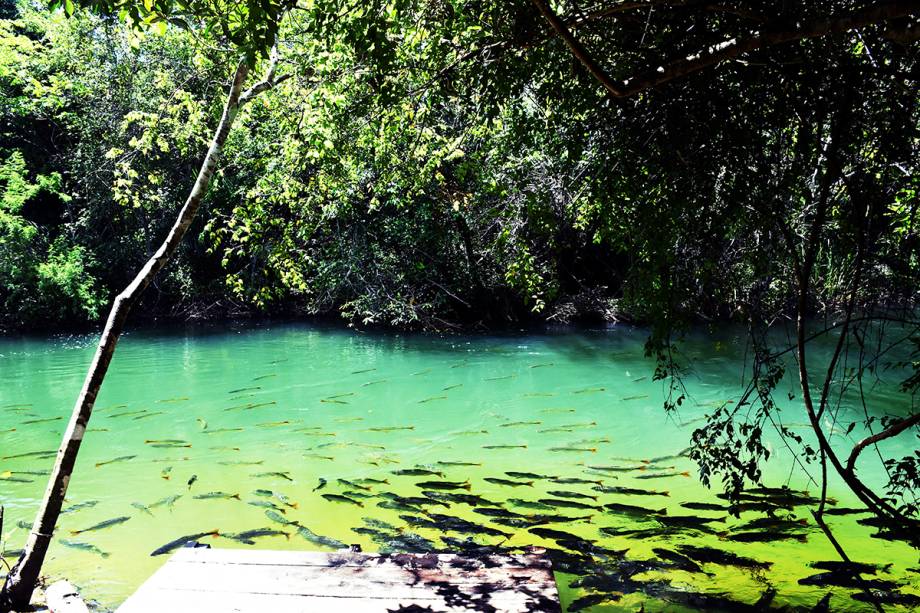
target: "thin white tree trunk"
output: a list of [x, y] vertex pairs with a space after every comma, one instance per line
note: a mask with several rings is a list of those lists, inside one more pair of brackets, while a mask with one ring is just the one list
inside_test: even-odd
[[245, 92], [241, 91], [250, 68], [244, 60], [239, 62], [232, 80], [221, 118], [190, 194], [165, 240], [132, 281], [114, 300], [96, 352], [73, 410], [72, 416], [60, 446], [44, 497], [23, 554], [9, 574], [0, 594], [0, 613], [8, 613], [28, 606], [55, 529], [80, 447], [98, 394], [130, 310], [158, 272], [164, 267], [175, 253], [196, 214], [217, 166], [221, 151], [241, 105], [274, 84], [274, 70], [277, 59], [274, 51], [266, 78]]

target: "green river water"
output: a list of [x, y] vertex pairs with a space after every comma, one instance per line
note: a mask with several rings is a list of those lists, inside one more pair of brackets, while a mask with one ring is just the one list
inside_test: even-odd
[[[549, 548], [558, 559], [556, 576], [564, 606], [591, 611], [639, 610], [740, 609], [776, 589], [771, 606], [808, 610], [830, 592], [830, 610], [868, 610], [855, 589], [804, 579], [822, 572], [820, 562], [839, 559], [803, 505], [779, 513], [802, 521], [788, 539], [746, 543], [733, 538], [750, 522], [769, 517], [762, 511], [744, 511], [738, 519], [721, 510], [688, 509], [686, 503], [725, 504], [696, 479], [696, 466], [682, 454], [706, 410], [738, 396], [744, 346], [742, 333], [694, 334], [685, 347], [697, 366], [687, 381], [690, 398], [675, 416], [662, 411], [663, 385], [652, 380], [653, 363], [642, 355], [645, 332], [624, 327], [537, 334], [445, 338], [361, 333], [317, 326], [277, 325], [137, 331], [124, 335], [94, 412], [45, 569], [50, 577], [65, 576], [103, 606], [114, 608], [167, 559], [150, 553], [184, 534], [220, 531], [202, 541], [222, 548], [323, 549], [296, 527], [275, 520], [295, 521], [316, 534], [371, 551], [418, 549], [456, 550], [464, 539], [512, 548], [536, 545]], [[65, 425], [95, 346], [96, 336], [0, 338], [0, 503], [7, 509], [2, 538], [7, 555], [23, 546]], [[908, 610], [919, 596], [917, 552], [905, 543], [872, 538], [876, 529], [856, 523], [864, 515], [838, 515], [828, 521], [852, 558], [881, 566], [870, 578], [901, 595], [892, 610]], [[391, 495], [421, 497], [428, 481], [468, 482], [468, 488], [446, 493], [473, 494], [521, 515], [561, 515], [571, 519], [529, 527], [478, 513], [483, 504], [400, 505]], [[818, 490], [776, 441], [764, 484]], [[870, 411], [898, 413], [907, 401], [895, 391], [902, 372], [887, 371], [870, 396]], [[709, 561], [695, 547], [709, 547], [768, 564], [753, 569]], [[807, 436], [804, 417], [795, 399], [782, 412], [787, 425]], [[442, 532], [423, 511], [473, 521]], [[260, 527], [285, 532], [243, 543], [228, 536]], [[860, 474], [877, 485], [883, 473], [868, 453]], [[714, 518], [695, 528], [663, 523], [662, 517]], [[829, 489], [839, 508], [856, 504], [835, 480]], [[909, 435], [888, 450], [899, 457], [912, 452], [917, 440]], [[396, 475], [394, 471], [421, 467], [444, 476]], [[862, 409], [843, 405], [842, 424], [862, 416]], [[852, 433], [834, 432], [841, 446], [864, 434], [859, 426]], [[113, 518], [129, 518], [105, 529], [74, 533]], [[660, 514], [603, 508], [611, 503], [638, 506]], [[606, 486], [656, 491], [644, 494], [597, 491]], [[796, 390], [792, 377], [786, 377], [777, 396]], [[580, 503], [592, 508], [559, 507], [552, 500]], [[508, 476], [505, 471], [529, 472], [544, 478]], [[596, 483], [554, 482], [549, 478], [589, 480]], [[346, 493], [354, 503], [321, 495]], [[550, 498], [545, 509], [525, 505]], [[475, 534], [484, 527], [507, 535]]]

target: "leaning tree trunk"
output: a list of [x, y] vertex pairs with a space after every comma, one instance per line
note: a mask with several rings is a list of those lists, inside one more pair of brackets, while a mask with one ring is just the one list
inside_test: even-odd
[[28, 606], [55, 528], [92, 410], [128, 315], [144, 290], [175, 253], [195, 216], [217, 166], [219, 155], [241, 105], [274, 84], [274, 69], [277, 57], [273, 54], [266, 78], [244, 93], [242, 89], [250, 68], [244, 59], [238, 64], [229, 89], [222, 115], [193, 187], [167, 237], [129, 285], [115, 298], [98, 346], [59, 449], [44, 497], [23, 554], [9, 574], [0, 594], [0, 613], [5, 613]]

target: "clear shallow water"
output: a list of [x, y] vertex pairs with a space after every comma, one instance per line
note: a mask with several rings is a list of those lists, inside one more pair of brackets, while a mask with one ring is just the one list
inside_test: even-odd
[[[373, 335], [295, 325], [270, 327], [137, 332], [124, 336], [98, 402], [68, 495], [71, 511], [63, 515], [45, 569], [50, 576], [65, 576], [105, 606], [115, 607], [165, 560], [149, 553], [180, 536], [217, 530], [222, 535], [201, 539], [217, 548], [322, 549], [295, 527], [275, 520], [295, 521], [317, 534], [373, 551], [414, 546], [456, 549], [444, 536], [507, 547], [542, 546], [558, 550], [557, 578], [564, 603], [587, 604], [583, 597], [604, 592], [616, 599], [588, 610], [681, 610], [693, 607], [674, 593], [686, 591], [753, 605], [770, 588], [777, 591], [773, 604], [808, 609], [830, 591], [833, 610], [866, 610], [849, 588], [799, 584], [799, 580], [823, 571], [809, 564], [839, 558], [801, 505], [791, 513], [809, 525], [795, 530], [798, 538], [765, 543], [732, 541], [742, 525], [768, 516], [752, 510], [735, 519], [723, 511], [689, 509], [683, 503], [724, 503], [695, 479], [695, 465], [681, 454], [705, 411], [738, 395], [743, 345], [726, 330], [716, 338], [701, 334], [688, 341], [687, 352], [700, 358], [687, 386], [692, 396], [677, 416], [667, 417], [661, 407], [663, 386], [651, 378], [653, 364], [643, 356], [644, 332], [621, 328], [596, 332], [467, 338]], [[0, 502], [7, 510], [3, 536], [6, 551], [21, 548], [46, 483], [43, 475], [54, 459], [33, 454], [56, 449], [94, 348], [96, 337], [0, 339]], [[421, 497], [425, 481], [469, 482], [469, 488], [442, 492], [478, 495], [512, 512], [580, 518], [529, 528], [476, 512], [484, 506], [449, 501], [425, 510], [474, 522], [443, 533], [417, 508], [381, 508], [378, 503], [395, 503], [391, 495]], [[900, 592], [917, 595], [917, 553], [905, 544], [871, 538], [874, 529], [857, 524], [858, 514], [830, 518], [835, 534], [854, 560], [888, 565], [874, 577], [904, 585]], [[770, 565], [754, 569], [697, 560], [699, 568], [665, 557], [688, 546], [711, 547]], [[767, 468], [766, 485], [817, 490], [778, 444]], [[599, 506], [613, 504], [632, 505], [677, 516], [715, 518], [698, 529], [677, 527], [662, 535], [662, 516]], [[870, 404], [895, 412], [904, 400], [894, 392], [899, 373], [888, 373], [892, 380], [876, 386]], [[286, 532], [244, 544], [225, 535], [263, 528]], [[519, 501], [564, 500], [599, 508], [530, 508]], [[792, 401], [786, 410], [786, 423], [806, 434], [805, 417]], [[513, 479], [506, 470], [600, 483], [564, 483], [530, 477]], [[597, 485], [658, 491], [651, 495], [599, 492]], [[854, 500], [834, 481], [830, 490], [840, 506], [854, 506]], [[421, 467], [444, 476], [399, 476], [392, 471]], [[129, 518], [111, 527], [72, 534], [113, 518]], [[736, 606], [726, 601], [696, 599], [700, 608]], [[882, 477], [869, 461], [861, 473], [870, 482]], [[358, 505], [321, 497], [347, 493]], [[894, 453], [906, 455], [912, 442], [904, 439]], [[486, 480], [496, 478], [524, 482], [517, 486]], [[269, 490], [285, 497], [260, 496], [257, 490]], [[483, 528], [506, 535], [470, 534]], [[275, 510], [247, 503], [274, 503]]]

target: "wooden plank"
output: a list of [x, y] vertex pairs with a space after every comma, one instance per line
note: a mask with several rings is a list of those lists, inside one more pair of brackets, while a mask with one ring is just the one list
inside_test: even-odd
[[433, 601], [408, 601], [386, 598], [372, 600], [339, 596], [307, 597], [273, 595], [269, 597], [259, 594], [227, 595], [205, 592], [166, 592], [158, 595], [156, 600], [133, 603], [118, 609], [118, 613], [318, 613], [469, 613], [477, 611], [494, 611], [498, 613], [559, 613], [558, 603], [552, 608], [541, 608], [530, 601], [510, 601], [503, 598], [493, 598], [488, 601], [489, 606], [476, 608], [469, 603], [448, 603]]
[[[155, 611], [344, 611], [360, 613], [384, 613], [388, 611], [433, 611], [444, 612], [486, 610], [501, 613], [559, 612], [558, 596], [549, 561], [537, 555], [493, 556], [468, 556], [453, 554], [377, 554], [342, 552], [332, 553], [252, 550], [183, 549], [177, 552], [130, 598], [118, 609], [119, 613], [151, 613]], [[406, 608], [414, 604], [421, 608]]]
[[382, 564], [375, 567], [309, 567], [232, 564], [203, 564], [169, 563], [151, 581], [152, 586], [161, 589], [179, 589], [190, 590], [203, 589], [230, 592], [246, 592], [255, 590], [266, 593], [320, 595], [343, 592], [370, 597], [387, 590], [401, 598], [418, 597], [433, 590], [432, 584], [445, 582], [462, 589], [512, 590], [519, 586], [527, 585], [542, 590], [554, 583], [551, 576], [536, 577], [533, 573], [513, 575], [503, 568], [493, 568], [472, 572], [449, 573], [439, 569], [408, 569], [389, 564]]
[[538, 568], [551, 569], [551, 563], [543, 556], [531, 554], [499, 555], [489, 556], [466, 556], [459, 554], [387, 554], [360, 552], [323, 552], [241, 549], [182, 548], [176, 551], [169, 561], [191, 561], [281, 565], [314, 566], [362, 566], [378, 564], [382, 561], [392, 560], [397, 563], [401, 556], [407, 559], [420, 559], [429, 555], [437, 559], [443, 564], [450, 564], [456, 560], [482, 560], [484, 564], [529, 568]]

